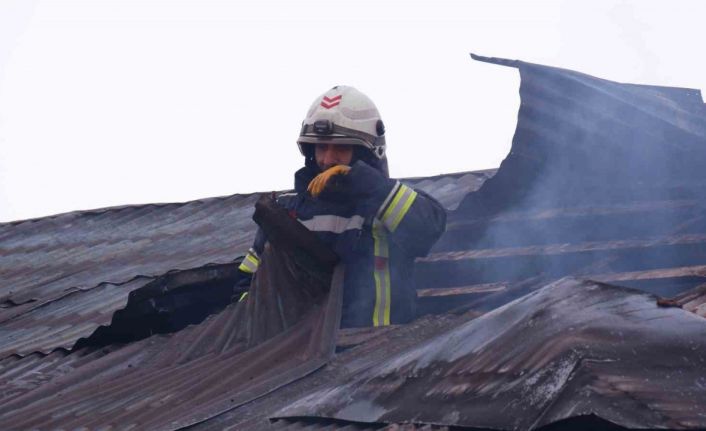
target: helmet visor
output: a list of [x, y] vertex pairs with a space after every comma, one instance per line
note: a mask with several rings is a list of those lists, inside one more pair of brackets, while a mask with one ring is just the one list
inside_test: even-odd
[[373, 147], [369, 142], [362, 139], [354, 137], [329, 135], [325, 136], [317, 136], [303, 135], [298, 138], [297, 142], [300, 144], [321, 144], [344, 145], [351, 145], [362, 146], [372, 151]]

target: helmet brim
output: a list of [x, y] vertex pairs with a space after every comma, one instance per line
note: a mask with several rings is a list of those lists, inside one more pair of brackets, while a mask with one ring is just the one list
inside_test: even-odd
[[364, 147], [368, 149], [372, 150], [373, 146], [365, 140], [353, 137], [343, 136], [309, 136], [306, 135], [298, 137], [297, 144], [320, 144], [343, 145], [355, 145]]

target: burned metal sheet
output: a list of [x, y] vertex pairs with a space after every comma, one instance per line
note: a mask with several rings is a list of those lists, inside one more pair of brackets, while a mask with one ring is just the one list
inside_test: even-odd
[[31, 391], [61, 376], [75, 372], [80, 368], [88, 365], [96, 360], [120, 349], [121, 345], [112, 345], [100, 349], [90, 348], [82, 349], [72, 352], [61, 349], [55, 350], [49, 354], [35, 353], [24, 357], [10, 356], [0, 359], [0, 405]]
[[[91, 289], [101, 283], [123, 283], [137, 276], [158, 276], [170, 270], [195, 268], [210, 263], [225, 263], [246, 252], [254, 237], [256, 226], [251, 219], [259, 193], [206, 199], [177, 204], [139, 205], [70, 213], [37, 219], [0, 224], [0, 272], [3, 282], [0, 286], [0, 301], [8, 306], [52, 297], [68, 289]], [[428, 179], [422, 178], [409, 181], [413, 185], [418, 182], [433, 195], [454, 205], [466, 194], [480, 186], [493, 172], [456, 174]], [[444, 182], [444, 190], [436, 190], [435, 184]]]
[[[74, 349], [79, 344], [101, 345], [133, 341], [158, 333], [172, 332], [190, 324], [198, 323], [208, 315], [223, 308], [230, 302], [238, 261], [232, 264], [211, 265], [184, 271], [172, 271], [159, 277], [138, 277], [122, 285], [105, 283], [89, 290], [72, 290], [56, 300], [40, 304], [28, 303], [33, 306], [0, 322], [0, 358], [10, 355], [25, 355], [36, 352], [47, 354], [56, 349]], [[172, 319], [175, 314], [182, 311], [186, 314], [177, 322]]]
[[[441, 360], [408, 373], [398, 349], [453, 344], [448, 334], [464, 333], [446, 328], [447, 335], [429, 334], [436, 321], [424, 319], [407, 327], [389, 328], [382, 337], [349, 337], [335, 363], [290, 386], [281, 386], [323, 363], [292, 369], [292, 354], [304, 343], [306, 331], [294, 330], [275, 347], [242, 359], [236, 328], [242, 312], [234, 305], [201, 323], [170, 335], [155, 336], [102, 355], [86, 355], [86, 363], [63, 351], [0, 362], [0, 382], [10, 388], [0, 408], [0, 428], [111, 427], [165, 428], [194, 424], [194, 429], [263, 429], [267, 416], [316, 389], [355, 388], [355, 396], [384, 406], [392, 424], [411, 423], [419, 414], [444, 413], [459, 423], [477, 413], [489, 393], [507, 398], [533, 378], [524, 401], [536, 403], [519, 412], [519, 404], [495, 405], [500, 421], [535, 416], [534, 428], [566, 416], [570, 410], [563, 402], [587, 393], [585, 404], [573, 404], [576, 415], [599, 407], [629, 424], [638, 413], [653, 421], [656, 412], [672, 428], [692, 428], [680, 398], [671, 385], [689, 386], [683, 377], [704, 350], [686, 351], [684, 336], [665, 341], [664, 349], [647, 348], [654, 334], [636, 347], [650, 365], [681, 352], [689, 364], [665, 378], [664, 368], [620, 368], [636, 358], [604, 363], [586, 355], [628, 354], [626, 336], [587, 326], [581, 338], [570, 338], [577, 330], [559, 331], [543, 313], [548, 309], [560, 317], [583, 306], [601, 315], [623, 310], [629, 335], [641, 334], [634, 325], [650, 329], [661, 323], [656, 335], [679, 329], [686, 311], [702, 310], [703, 292], [679, 285], [691, 294], [683, 297], [683, 308], [657, 308], [654, 298], [633, 292], [636, 298], [651, 298], [651, 309], [638, 300], [605, 300], [616, 307], [603, 310], [601, 303], [568, 304], [574, 299], [583, 299], [569, 288], [567, 298], [542, 297], [562, 310], [534, 301], [536, 319], [522, 320], [501, 310], [491, 313], [497, 337], [489, 336], [488, 345], [500, 346], [492, 352], [482, 349], [480, 363], [471, 357], [451, 358], [461, 369], [447, 369]], [[462, 173], [407, 181], [439, 199], [451, 212], [448, 230], [431, 258], [418, 263], [430, 277], [418, 277], [422, 301], [447, 301], [433, 312], [443, 312], [460, 306], [487, 311], [535, 290], [543, 281], [562, 274], [614, 275], [622, 280], [643, 284], [655, 278], [666, 281], [675, 268], [698, 268], [706, 263], [703, 233], [706, 228], [706, 174], [696, 169], [704, 162], [703, 104], [695, 103], [696, 91], [614, 83], [569, 71], [518, 62], [485, 59], [520, 68], [522, 102], [513, 149], [497, 173]], [[249, 246], [256, 226], [249, 219], [256, 196], [235, 196], [176, 204], [135, 206], [69, 214], [0, 225], [0, 332], [5, 324], [21, 338], [5, 339], [4, 352], [40, 350], [66, 344], [124, 305], [119, 286], [139, 275], [155, 276], [176, 269], [198, 269], [210, 262], [230, 262]], [[548, 403], [540, 396], [562, 369], [557, 364], [576, 362], [558, 395], [548, 390]], [[449, 408], [476, 395], [457, 415], [444, 407], [428, 412], [441, 399], [450, 401]], [[260, 391], [238, 390], [246, 376], [264, 379]], [[333, 421], [331, 427], [384, 428], [388, 424], [367, 426]], [[536, 342], [535, 354], [512, 349], [520, 339], [522, 347]], [[620, 379], [641, 372], [651, 374], [647, 382]], [[359, 375], [369, 369], [387, 371], [360, 382]], [[281, 424], [307, 428], [307, 420], [293, 419]], [[529, 322], [545, 324], [537, 341]], [[541, 344], [542, 339], [567, 335], [563, 342]], [[445, 350], [424, 352], [446, 360]], [[419, 333], [439, 336], [423, 344]], [[264, 397], [232, 409], [258, 393]], [[665, 392], [655, 392], [648, 384], [664, 385]], [[346, 415], [370, 413], [363, 407]], [[321, 402], [337, 397], [334, 389]], [[604, 398], [610, 405], [592, 405]], [[416, 403], [425, 395], [430, 403]], [[468, 374], [475, 378], [464, 387]], [[42, 339], [42, 333], [59, 330]]]
[[[337, 347], [345, 347], [338, 352], [325, 367], [305, 378], [281, 388], [267, 396], [246, 404], [194, 426], [193, 431], [237, 430], [237, 431], [270, 429], [268, 418], [276, 412], [302, 396], [322, 388], [345, 383], [350, 376], [369, 368], [371, 363], [376, 364], [383, 363], [409, 348], [431, 339], [467, 321], [475, 316], [442, 315], [444, 316], [426, 316], [408, 324], [382, 328], [354, 329], [341, 329]], [[347, 423], [325, 423], [311, 426], [312, 429], [356, 429], [356, 424]], [[357, 424], [362, 427], [377, 429], [382, 427], [375, 425]], [[295, 426], [308, 429], [297, 422]]]
[[247, 250], [253, 240], [256, 227], [251, 218], [257, 194], [208, 199], [181, 204], [145, 205], [72, 213], [21, 222], [0, 224], [0, 277], [4, 281], [0, 286], [0, 300], [21, 304], [32, 301], [45, 302], [61, 296], [70, 289], [87, 290], [104, 283], [122, 284], [139, 276], [159, 276], [171, 270], [195, 268], [210, 263], [228, 263]]
[[468, 196], [459, 206], [459, 211], [489, 214], [520, 208], [544, 208], [638, 202], [651, 200], [703, 198], [706, 191], [706, 174], [703, 167], [706, 162], [706, 109], [699, 90], [618, 83], [573, 71], [523, 62], [472, 55], [475, 60], [517, 68], [521, 78], [520, 90], [521, 104], [511, 151], [496, 174], [476, 193]]
[[618, 425], [630, 428], [703, 429], [706, 421], [706, 320], [680, 309], [658, 307], [653, 296], [634, 290], [588, 281], [564, 279], [497, 309], [380, 364], [373, 365], [344, 384], [326, 387], [312, 393], [277, 413], [275, 417], [325, 417], [355, 422], [392, 423], [410, 422], [507, 430], [531, 430], [572, 417], [593, 415]]
[[[457, 293], [458, 302], [479, 304], [474, 296], [463, 293], [464, 287], [494, 284], [525, 284], [526, 289], [510, 289], [504, 292], [489, 292], [481, 309], [491, 309], [530, 291], [527, 280], [551, 281], [568, 275], [581, 276], [663, 271], [672, 268], [706, 265], [706, 204], [706, 109], [697, 90], [626, 84], [601, 79], [573, 71], [515, 61], [474, 56], [476, 60], [517, 68], [521, 77], [518, 121], [510, 152], [493, 177], [489, 179], [476, 191], [468, 194], [450, 215], [447, 230], [430, 254], [416, 263], [416, 278], [424, 293], [422, 309], [453, 308], [452, 301], [430, 293], [434, 287]], [[673, 280], [638, 280], [622, 283], [664, 296], [674, 296], [702, 282], [696, 277]]]
[[[325, 365], [334, 352], [336, 332], [340, 323], [343, 281], [343, 266], [332, 267], [333, 259], [321, 260], [321, 256], [336, 256], [319, 242], [317, 237], [279, 208], [282, 235], [273, 235], [263, 255], [263, 261], [253, 281], [248, 299], [232, 304], [221, 313], [172, 335], [151, 337], [131, 344], [112, 353], [96, 359], [86, 366], [56, 376], [48, 383], [9, 399], [0, 406], [0, 429], [58, 429], [101, 428], [173, 430], [196, 424], [268, 393], [309, 374]], [[293, 244], [287, 243], [284, 236], [302, 240]]]
[[140, 288], [151, 282], [152, 278], [142, 277], [120, 286], [104, 284], [87, 291], [73, 291], [56, 300], [25, 312], [0, 323], [0, 359], [9, 355], [24, 355], [34, 352], [48, 353], [57, 348], [71, 349], [78, 339], [90, 336], [99, 326], [109, 324], [115, 311], [122, 309], [127, 305], [130, 292]]
[[[130, 292], [141, 288], [158, 277], [180, 270], [197, 270], [211, 264], [224, 264], [234, 261], [252, 245], [256, 227], [251, 218], [258, 193], [200, 200], [177, 204], [139, 205], [69, 213], [31, 220], [0, 224], [0, 357], [9, 354], [25, 354], [35, 351], [47, 353], [56, 348], [70, 348], [80, 338], [89, 336], [96, 328], [109, 323], [113, 314], [124, 308]], [[475, 189], [492, 175], [492, 171], [410, 179], [410, 184], [417, 184], [449, 205], [457, 205], [465, 194]]]

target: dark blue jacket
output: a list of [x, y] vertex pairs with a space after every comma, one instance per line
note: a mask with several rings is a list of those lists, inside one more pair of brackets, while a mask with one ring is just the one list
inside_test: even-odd
[[[423, 192], [414, 190], [398, 181], [387, 178], [384, 174], [362, 161], [356, 161], [347, 175], [333, 176], [324, 191], [315, 199], [307, 191], [308, 183], [320, 172], [309, 167], [301, 168], [295, 175], [295, 192], [278, 196], [278, 202], [300, 221], [334, 249], [345, 265], [345, 270], [342, 327], [377, 326], [408, 322], [416, 316], [416, 288], [413, 277], [414, 259], [425, 255], [445, 230], [446, 214], [442, 206], [434, 199]], [[266, 241], [260, 230], [253, 246], [240, 269], [254, 273]]]

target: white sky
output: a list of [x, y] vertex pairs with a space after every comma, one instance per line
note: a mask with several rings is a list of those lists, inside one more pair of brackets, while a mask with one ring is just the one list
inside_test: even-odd
[[420, 176], [497, 167], [509, 150], [519, 107], [519, 77], [516, 70], [472, 61], [468, 53], [516, 59], [567, 68], [618, 81], [706, 89], [706, 63], [703, 46], [705, 1], [487, 1], [279, 0], [224, 1], [206, 0], [111, 0], [57, 1], [0, 0], [0, 221], [24, 219], [73, 210], [136, 203], [182, 201], [221, 195], [291, 188], [294, 171], [303, 164], [295, 143], [302, 119], [314, 98], [335, 84], [354, 85], [377, 103], [387, 127], [388, 155], [392, 177]]

